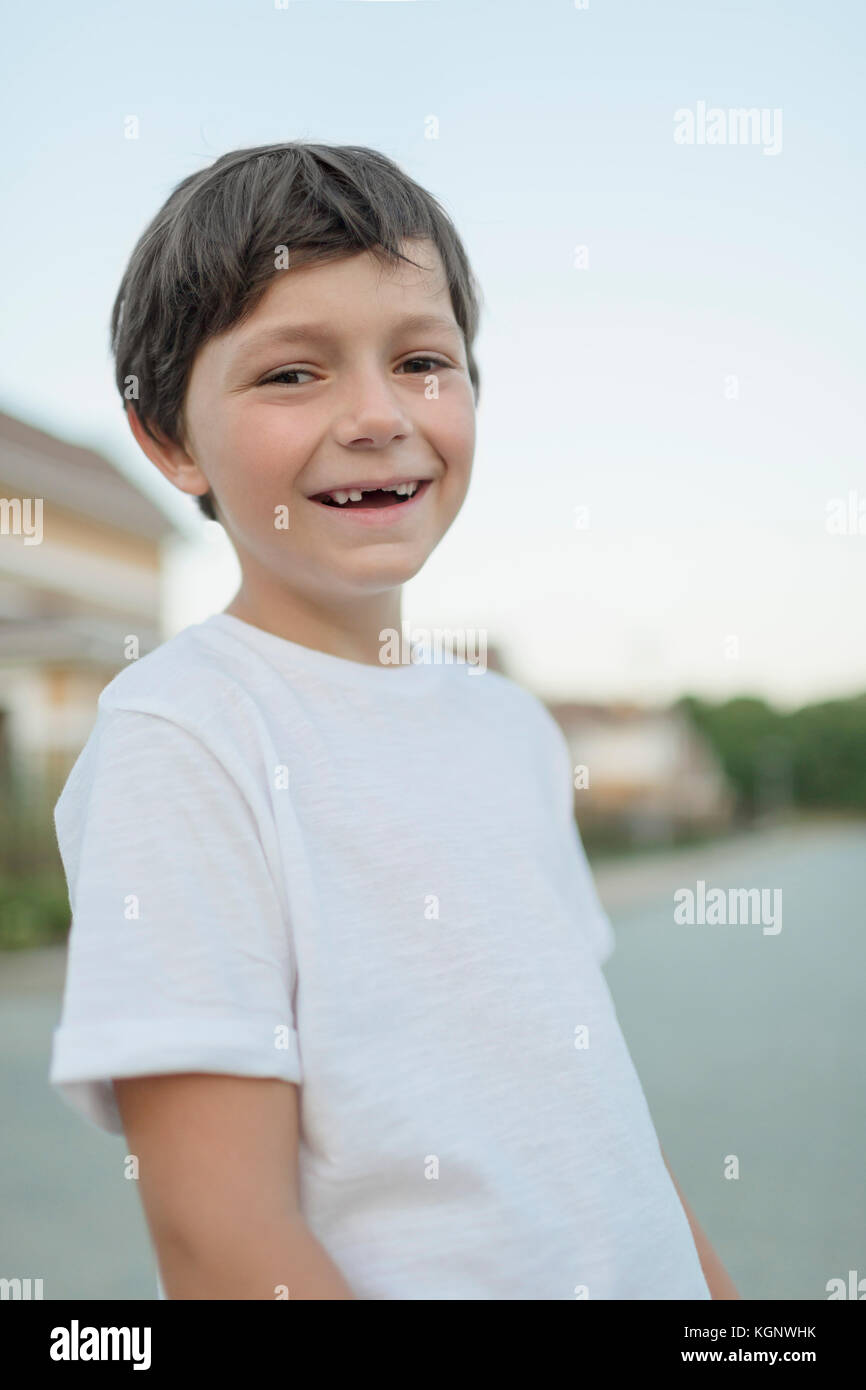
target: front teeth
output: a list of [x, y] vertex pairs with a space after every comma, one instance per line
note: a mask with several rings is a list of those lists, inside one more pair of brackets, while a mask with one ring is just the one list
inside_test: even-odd
[[[363, 496], [362, 490], [353, 489], [348, 491], [342, 490], [335, 491], [329, 494], [338, 504], [343, 505], [349, 500], [356, 501], [361, 501]], [[399, 495], [412, 497], [420, 484], [416, 481], [402, 483], [381, 489], [394, 492]]]

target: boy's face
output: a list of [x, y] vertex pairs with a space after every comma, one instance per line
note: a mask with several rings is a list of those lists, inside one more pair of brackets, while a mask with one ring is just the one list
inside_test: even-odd
[[[455, 519], [468, 489], [475, 438], [475, 407], [462, 334], [455, 319], [439, 253], [429, 241], [409, 241], [401, 249], [424, 269], [402, 263], [394, 269], [367, 252], [339, 261], [291, 269], [277, 275], [250, 318], [203, 345], [193, 364], [185, 405], [187, 452], [197, 467], [184, 472], [184, 489], [200, 494], [210, 484], [245, 574], [260, 589], [288, 586], [313, 597], [351, 598], [399, 586], [418, 571]], [[404, 502], [396, 492], [377, 493], [354, 508], [317, 500], [323, 492], [404, 482], [421, 484]], [[384, 500], [391, 503], [380, 510], [369, 503]]]

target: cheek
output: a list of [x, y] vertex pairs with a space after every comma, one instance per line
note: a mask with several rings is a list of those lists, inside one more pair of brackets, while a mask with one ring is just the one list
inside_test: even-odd
[[439, 412], [431, 414], [429, 427], [431, 442], [450, 468], [456, 472], [465, 473], [471, 465], [475, 444], [475, 414], [474, 405], [470, 392], [466, 397], [452, 400], [445, 399], [439, 403]]
[[264, 498], [289, 501], [282, 494], [287, 493], [310, 455], [314, 442], [298, 413], [272, 407], [268, 409], [248, 410], [224, 418], [219, 435], [213, 442], [224, 486], [241, 500], [247, 495], [256, 500]]
[[472, 466], [475, 444], [475, 419], [474, 414], [455, 423], [450, 435], [448, 447], [442, 451], [450, 469], [460, 481], [463, 486], [467, 485]]

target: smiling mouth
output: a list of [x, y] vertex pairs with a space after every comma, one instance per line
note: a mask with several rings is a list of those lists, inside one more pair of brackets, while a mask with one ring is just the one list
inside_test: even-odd
[[425, 479], [416, 481], [406, 482], [383, 488], [354, 488], [338, 489], [317, 494], [310, 499], [323, 505], [340, 510], [380, 510], [389, 508], [396, 509], [410, 502], [427, 488], [429, 480]]

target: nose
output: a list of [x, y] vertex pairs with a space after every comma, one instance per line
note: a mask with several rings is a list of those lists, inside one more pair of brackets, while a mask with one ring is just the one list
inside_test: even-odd
[[342, 407], [334, 429], [339, 442], [347, 446], [374, 448], [381, 448], [412, 433], [412, 424], [398, 393], [381, 369], [370, 368], [357, 373], [347, 383]]

